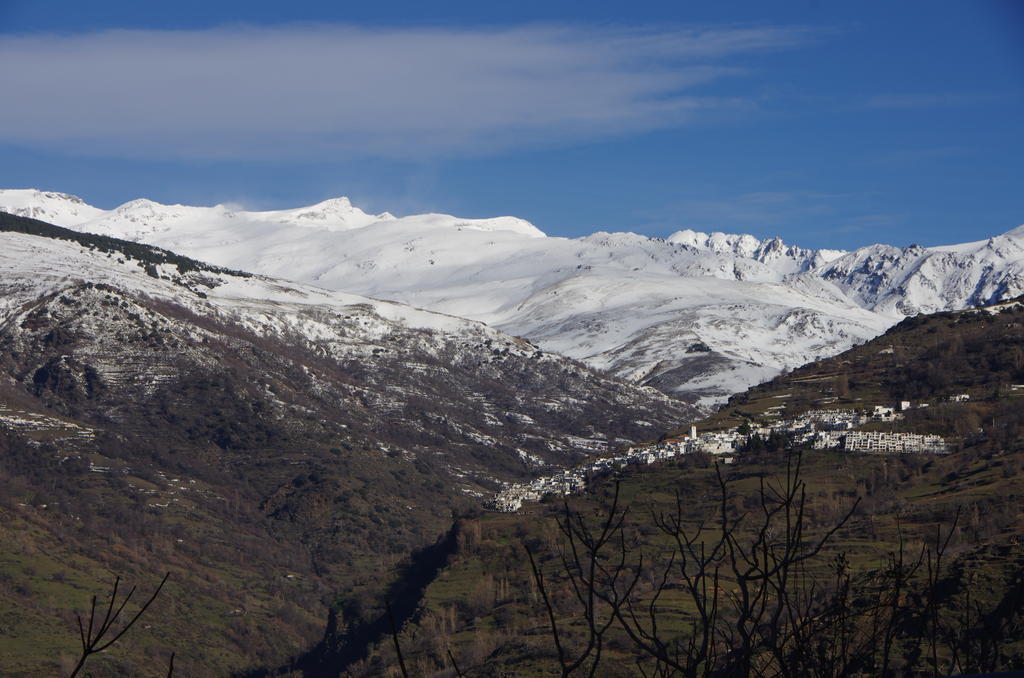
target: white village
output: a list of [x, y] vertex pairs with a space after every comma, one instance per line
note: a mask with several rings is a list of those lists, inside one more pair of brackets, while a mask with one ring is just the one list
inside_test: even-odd
[[[763, 439], [773, 434], [783, 434], [797, 445], [808, 445], [814, 449], [829, 449], [854, 453], [881, 454], [949, 454], [950, 445], [942, 436], [902, 432], [860, 431], [854, 430], [870, 422], [892, 422], [904, 418], [902, 412], [914, 408], [925, 408], [930, 404], [901, 401], [897, 406], [876, 405], [871, 410], [835, 409], [810, 410], [795, 418], [781, 420], [770, 425], [735, 427], [722, 431], [698, 433], [696, 426], [691, 426], [687, 435], [629, 448], [623, 453], [590, 459], [561, 473], [539, 477], [528, 483], [508, 485], [489, 500], [487, 507], [499, 512], [517, 512], [526, 501], [536, 502], [550, 495], [563, 496], [583, 490], [592, 477], [632, 465], [647, 465], [698, 452], [718, 456], [726, 464], [732, 463], [734, 455], [757, 435]], [[950, 397], [949, 401], [962, 402], [970, 399], [966, 393]]]

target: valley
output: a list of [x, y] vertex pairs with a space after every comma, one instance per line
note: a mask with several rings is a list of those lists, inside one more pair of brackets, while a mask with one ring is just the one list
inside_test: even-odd
[[1002, 0], [763, 3], [627, 2], [93, 2], [0, 0], [0, 678], [974, 678], [1024, 675], [1024, 197], [1021, 189], [1024, 3]]
[[[163, 633], [177, 649], [179, 670], [202, 675], [281, 659], [316, 637], [335, 594], [364, 598], [368, 610], [389, 582], [386, 573], [411, 550], [427, 545], [501, 482], [527, 479], [594, 454], [649, 437], [696, 414], [692, 405], [609, 377], [475, 322], [274, 279], [232, 272], [144, 246], [70, 232], [33, 220], [0, 214], [0, 368], [4, 552], [0, 564], [7, 604], [2, 613], [5, 675], [36, 675], [72, 660], [75, 637], [65, 632], [68, 612], [113, 571], [128, 579], [171, 570], [163, 613], [178, 621]], [[130, 672], [156, 640], [135, 644], [128, 655], [106, 654], [96, 661], [105, 671]], [[247, 650], [252, 638], [266, 638], [272, 624], [276, 631], [255, 656]], [[186, 621], [196, 616], [205, 620], [202, 632]], [[54, 648], [44, 658], [35, 652], [40, 645]]]
[[[184, 675], [266, 676], [387, 675], [396, 663], [395, 640], [419, 675], [451, 672], [456, 661], [465, 675], [541, 675], [558, 663], [549, 635], [552, 624], [564, 629], [567, 648], [585, 648], [587, 632], [573, 606], [563, 521], [575, 515], [584, 538], [592, 517], [633, 506], [616, 531], [642, 604], [659, 575], [634, 561], [644, 553], [655, 563], [669, 545], [657, 526], [672, 511], [689, 530], [720, 509], [751, 511], [764, 501], [763, 488], [801, 458], [809, 534], [835, 537], [803, 576], [823, 577], [827, 558], [851, 558], [850, 576], [885, 585], [886, 559], [907, 539], [932, 549], [934, 530], [952, 530], [942, 588], [914, 590], [951, 615], [960, 614], [965, 576], [987, 583], [974, 615], [998, 615], [1007, 640], [984, 657], [1002, 667], [1019, 657], [1018, 617], [1001, 613], [1019, 578], [1023, 309], [1014, 292], [1016, 234], [946, 253], [901, 251], [898, 257], [943, 258], [967, 271], [942, 283], [948, 290], [974, 285], [973, 296], [950, 296], [943, 304], [995, 297], [995, 304], [899, 318], [891, 299], [842, 264], [851, 255], [863, 273], [875, 255], [786, 251], [788, 272], [773, 282], [740, 281], [736, 265], [752, 270], [782, 246], [689, 233], [672, 243], [631, 237], [656, 267], [687, 258], [705, 273], [681, 276], [696, 297], [753, 295], [753, 301], [723, 305], [748, 334], [723, 321], [719, 330], [763, 345], [763, 318], [748, 304], [791, 304], [784, 327], [818, 332], [792, 290], [821, 289], [855, 317], [889, 317], [861, 339], [827, 329], [818, 354], [790, 342], [792, 368], [783, 372], [754, 360], [740, 370], [707, 332], [665, 333], [662, 350], [717, 372], [717, 392], [665, 387], [656, 367], [633, 379], [545, 350], [542, 343], [475, 320], [240, 270], [235, 259], [210, 264], [145, 243], [0, 213], [0, 571], [0, 645], [4, 675], [66, 674], [76, 658], [74, 617], [114, 574], [146, 588], [170, 571], [167, 587], [130, 641], [92, 659], [94, 674], [163, 673], [170, 650]], [[571, 285], [603, 309], [633, 308], [648, 273], [601, 282], [579, 275]], [[619, 675], [622, 666], [655, 666], [623, 621], [610, 618], [602, 675]], [[438, 218], [441, 230], [543, 242], [549, 239], [514, 220], [463, 226]], [[693, 600], [675, 582], [666, 589], [666, 626], [677, 639], [693, 621]], [[920, 627], [890, 617], [905, 666], [920, 666]], [[998, 254], [1011, 263], [978, 277], [969, 267]], [[933, 650], [944, 660], [979, 641], [966, 637]], [[709, 263], [732, 259], [733, 277], [709, 275]], [[857, 307], [830, 277], [842, 277], [861, 294]], [[60, 197], [79, 217], [103, 215]], [[914, 281], [916, 273], [885, 270], [885, 279]], [[680, 323], [681, 306], [669, 306], [666, 323]], [[392, 638], [387, 604], [402, 629]], [[613, 267], [631, 261], [616, 248]], [[379, 228], [377, 217], [353, 230]]]
[[[919, 316], [904, 321], [879, 338], [736, 395], [717, 413], [697, 424], [702, 430], [729, 435], [728, 451], [676, 450], [695, 443], [688, 428], [671, 433], [665, 442], [634, 448], [635, 456], [665, 450], [663, 459], [609, 465], [588, 475], [586, 484], [567, 493], [556, 489], [512, 512], [478, 514], [467, 527], [472, 535], [427, 589], [419, 622], [401, 633], [406, 661], [418, 676], [449, 669], [454, 657], [464, 675], [538, 675], [577, 660], [596, 675], [630, 675], [639, 667], [683, 675], [687, 666], [704, 676], [735, 671], [744, 638], [752, 638], [760, 671], [779, 676], [804, 662], [807, 671], [828, 667], [825, 675], [942, 675], [1011, 669], [1024, 660], [1024, 524], [1020, 510], [1024, 464], [1024, 389], [1011, 387], [1021, 380], [1024, 303], [1015, 300], [982, 309]], [[949, 448], [866, 452], [819, 445], [801, 429], [810, 419], [836, 430], [851, 423], [887, 437], [942, 436]], [[383, 659], [349, 666], [355, 675], [376, 676], [397, 659], [389, 641], [375, 650]], [[802, 548], [813, 554], [778, 579], [767, 573]], [[880, 398], [919, 398], [901, 411], [874, 403]], [[750, 637], [735, 632], [747, 614]], [[708, 647], [698, 644], [706, 628], [713, 630]], [[773, 429], [763, 439], [756, 429]]]

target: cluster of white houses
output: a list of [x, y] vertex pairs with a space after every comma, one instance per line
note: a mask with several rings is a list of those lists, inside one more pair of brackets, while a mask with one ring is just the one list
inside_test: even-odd
[[566, 495], [584, 489], [588, 479], [597, 474], [631, 465], [650, 464], [698, 451], [718, 455], [730, 455], [743, 446], [755, 435], [765, 437], [777, 432], [791, 437], [796, 444], [807, 444], [816, 449], [837, 449], [853, 452], [881, 454], [945, 454], [950, 450], [947, 443], [941, 436], [852, 430], [871, 421], [894, 421], [903, 417], [900, 411], [910, 409], [911, 403], [902, 401], [898, 407], [877, 406], [869, 413], [841, 409], [809, 411], [794, 419], [782, 420], [767, 426], [735, 428], [719, 432], [697, 433], [696, 426], [691, 426], [688, 435], [647, 445], [630, 448], [623, 454], [594, 458], [559, 474], [541, 477], [524, 484], [512, 484], [495, 494], [487, 503], [490, 508], [503, 512], [517, 512], [525, 501], [538, 501], [546, 495]]
[[[520, 509], [524, 501], [538, 501], [546, 495], [566, 495], [583, 489], [588, 479], [599, 473], [619, 469], [627, 465], [652, 463], [673, 458], [694, 450], [691, 443], [696, 431], [691, 426], [691, 436], [660, 442], [656, 444], [629, 448], [624, 454], [593, 458], [559, 474], [541, 477], [524, 484], [512, 484], [495, 494], [488, 502], [489, 507], [502, 512], [514, 512]], [[707, 436], [721, 436], [722, 440], [713, 442], [716, 451], [720, 445], [722, 452], [726, 452], [724, 434], [703, 434]], [[728, 452], [735, 450], [730, 439]]]
[[851, 431], [840, 434], [832, 433], [820, 434], [814, 445], [815, 449], [834, 448], [838, 447], [846, 451], [882, 454], [930, 453], [935, 454], [945, 454], [949, 452], [948, 444], [941, 436], [906, 433], [889, 433], [873, 431]]

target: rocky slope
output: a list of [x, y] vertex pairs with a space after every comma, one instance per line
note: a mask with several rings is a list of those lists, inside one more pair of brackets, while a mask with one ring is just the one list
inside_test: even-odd
[[1024, 292], [1024, 232], [1019, 229], [981, 243], [936, 248], [873, 246], [850, 252], [805, 249], [749, 236], [681, 231], [663, 240], [626, 233], [599, 233], [576, 239], [548, 237], [529, 223], [509, 217], [473, 220], [441, 215], [368, 215], [341, 198], [298, 210], [249, 212], [222, 206], [206, 208], [133, 201], [110, 211], [85, 210], [76, 197], [32, 191], [2, 191], [0, 209], [22, 213], [44, 213], [77, 230], [100, 233], [163, 246], [222, 265], [309, 282], [332, 289], [406, 302], [424, 308], [478, 320], [610, 373], [672, 393], [691, 393], [708, 404], [807, 361], [834, 354], [881, 333], [907, 314], [959, 308]]
[[850, 252], [814, 270], [814, 275], [837, 285], [860, 305], [883, 314], [905, 316], [991, 304], [1019, 295], [1024, 289], [1024, 225], [1006, 233], [980, 241], [955, 245], [927, 248], [914, 245], [906, 248], [876, 245]]
[[246, 372], [250, 389], [274, 418], [329, 408], [346, 412], [318, 423], [322, 434], [349, 437], [360, 435], [413, 450], [432, 440], [472, 475], [499, 470], [519, 475], [546, 463], [563, 464], [577, 456], [654, 433], [693, 410], [653, 390], [599, 376], [587, 368], [480, 323], [387, 302], [203, 266], [144, 261], [123, 250], [22, 233], [0, 233], [0, 331], [11, 376], [39, 397], [65, 410], [78, 409], [112, 420], [128, 419], [122, 411], [167, 390], [173, 381], [230, 367]]
[[[211, 266], [154, 248], [60, 229], [35, 220], [0, 214], [0, 542], [0, 625], [17, 641], [0, 651], [0, 674], [47, 675], [61, 672], [38, 653], [40, 647], [74, 648], [49, 610], [65, 607], [112, 572], [141, 579], [171, 568], [176, 625], [160, 643], [177, 648], [184, 672], [207, 675], [288, 654], [311, 639], [324, 615], [323, 603], [338, 592], [358, 590], [371, 599], [393, 563], [413, 549], [429, 543], [498, 482], [531, 476], [631, 440], [648, 439], [693, 416], [694, 409], [653, 389], [622, 382], [474, 321]], [[196, 615], [205, 619], [202, 638], [184, 621]], [[115, 666], [101, 675], [137, 673]]]

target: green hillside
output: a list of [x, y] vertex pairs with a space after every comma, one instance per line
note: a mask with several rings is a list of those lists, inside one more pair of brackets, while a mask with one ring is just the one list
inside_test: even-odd
[[[817, 408], [862, 409], [909, 400], [904, 420], [868, 425], [887, 430], [941, 434], [953, 443], [950, 455], [872, 455], [796, 448], [778, 440], [777, 448], [739, 454], [728, 466], [703, 453], [625, 471], [592, 484], [587, 494], [526, 505], [520, 514], [483, 513], [467, 523], [458, 551], [425, 593], [419, 622], [400, 636], [411, 675], [431, 675], [457, 663], [464, 675], [556, 675], [568, 666], [571, 675], [687, 675], [686, 665], [697, 675], [939, 675], [1024, 668], [1024, 387], [1024, 306], [1012, 302], [993, 309], [922, 316], [906, 320], [882, 336], [834, 358], [808, 365], [735, 397], [715, 415], [696, 424], [701, 431], [763, 425]], [[394, 675], [397, 658], [391, 644], [381, 643], [374, 660], [351, 667], [354, 675]], [[616, 487], [619, 494], [612, 533], [593, 561], [587, 543], [608, 523]], [[562, 664], [547, 607], [525, 549], [534, 553], [560, 636]], [[761, 581], [755, 576], [789, 553], [797, 562]], [[780, 500], [798, 458], [801, 472], [790, 502]], [[728, 549], [749, 549], [750, 559], [733, 568]], [[698, 579], [696, 561], [723, 543]], [[700, 612], [713, 600], [717, 619], [702, 625]], [[711, 627], [708, 654], [699, 654], [701, 629]], [[592, 600], [588, 597], [590, 564], [596, 565]]]
[[[910, 401], [913, 405], [926, 404], [930, 407], [907, 410], [904, 428], [970, 438], [989, 414], [1004, 411], [1008, 418], [998, 417], [1000, 424], [986, 427], [987, 435], [998, 438], [992, 444], [1011, 444], [1021, 436], [1014, 413], [1020, 409], [1024, 388], [1024, 321], [1020, 299], [986, 309], [938, 313], [907, 318], [877, 338], [828, 360], [811, 363], [737, 395], [700, 426], [713, 430], [791, 416], [815, 408], [854, 409]], [[968, 404], [950, 402], [952, 396], [969, 395]]]

